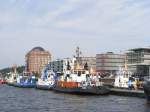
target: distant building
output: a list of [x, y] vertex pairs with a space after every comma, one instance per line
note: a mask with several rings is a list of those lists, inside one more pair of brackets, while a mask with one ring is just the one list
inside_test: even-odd
[[128, 68], [137, 75], [142, 76], [148, 75], [150, 73], [149, 69], [150, 65], [150, 48], [137, 48], [133, 49], [129, 49], [127, 53], [126, 53], [128, 61], [127, 62]]
[[96, 70], [96, 57], [81, 57], [81, 63], [83, 67], [87, 62], [89, 70], [92, 68], [95, 72]]
[[96, 57], [96, 71], [97, 73], [101, 73], [105, 74], [107, 73], [109, 74], [114, 73], [114, 74], [118, 71], [120, 67], [124, 67], [125, 63], [125, 55], [123, 54], [116, 54], [112, 52], [106, 52], [108, 53], [101, 54], [97, 54]]
[[75, 58], [70, 59], [72, 58], [66, 58], [64, 59], [59, 59], [52, 61], [50, 61], [48, 65], [50, 71], [51, 70], [55, 72], [59, 72], [63, 73], [64, 72], [67, 70], [67, 64], [69, 61], [69, 64], [72, 70], [74, 68]]
[[63, 60], [57, 59], [58, 60], [50, 61], [48, 65], [49, 70], [51, 70], [55, 72], [62, 72], [64, 67], [63, 66], [63, 62], [64, 64]]
[[26, 54], [25, 59], [26, 57], [26, 71], [30, 72], [34, 72], [40, 74], [44, 67], [48, 64], [51, 59], [51, 55], [47, 50], [46, 52], [43, 48], [39, 47], [36, 47], [34, 48]]
[[[75, 69], [77, 65], [77, 61], [76, 58], [67, 58], [63, 59], [59, 59], [52, 61], [48, 64], [50, 70], [52, 70], [56, 72], [65, 72], [67, 69], [67, 64], [69, 61], [69, 64], [72, 70], [74, 70]], [[94, 57], [80, 57], [80, 67], [84, 68], [83, 67], [87, 62], [89, 69], [89, 71], [91, 67], [92, 69], [96, 70], [96, 58]]]

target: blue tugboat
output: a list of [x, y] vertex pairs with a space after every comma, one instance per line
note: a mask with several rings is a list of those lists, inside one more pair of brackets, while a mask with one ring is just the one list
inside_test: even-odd
[[17, 82], [15, 83], [14, 84], [15, 87], [28, 88], [35, 88], [36, 86], [36, 79], [34, 74], [31, 74], [27, 75], [21, 75], [17, 78]]
[[14, 76], [16, 77], [13, 77], [14, 75], [14, 73], [12, 77], [11, 76], [11, 81], [8, 80], [7, 83], [8, 85], [16, 87], [25, 88], [34, 88], [36, 85], [36, 80], [34, 74], [29, 74], [31, 75], [27, 74], [29, 75], [22, 74], [20, 75], [18, 74]]
[[16, 66], [14, 69], [14, 72], [9, 74], [11, 75], [10, 76], [7, 80], [7, 84], [11, 86], [23, 88], [34, 88], [36, 85], [36, 79], [34, 74], [24, 72], [23, 74], [18, 74], [16, 70]]

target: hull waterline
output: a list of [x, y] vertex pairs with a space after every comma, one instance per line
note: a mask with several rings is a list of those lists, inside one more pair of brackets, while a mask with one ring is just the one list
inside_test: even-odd
[[37, 86], [34, 84], [25, 84], [13, 83], [6, 83], [10, 86], [12, 86], [20, 88], [35, 88]]
[[57, 92], [67, 93], [82, 94], [87, 94], [100, 95], [104, 95], [109, 93], [110, 91], [111, 90], [107, 87], [102, 86], [94, 87], [80, 88], [82, 87], [71, 88], [67, 88], [57, 87], [57, 86], [52, 89]]
[[36, 85], [36, 89], [45, 90], [52, 90], [53, 87], [52, 86], [44, 85]]
[[147, 100], [147, 102], [149, 102], [150, 104], [150, 84], [149, 86], [150, 81], [146, 81], [148, 82], [145, 82], [143, 86], [145, 95]]

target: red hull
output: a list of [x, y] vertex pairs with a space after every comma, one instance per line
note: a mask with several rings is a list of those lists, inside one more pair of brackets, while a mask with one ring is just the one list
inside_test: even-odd
[[5, 84], [7, 82], [4, 80], [0, 80], [0, 84]]

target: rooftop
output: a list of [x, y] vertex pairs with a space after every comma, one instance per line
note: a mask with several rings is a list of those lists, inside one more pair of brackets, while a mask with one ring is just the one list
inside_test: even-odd
[[30, 51], [46, 51], [41, 47], [35, 47]]
[[145, 48], [139, 48], [129, 49], [129, 51], [135, 51], [133, 52], [142, 51], [150, 52], [150, 47], [148, 48], [149, 47]]

